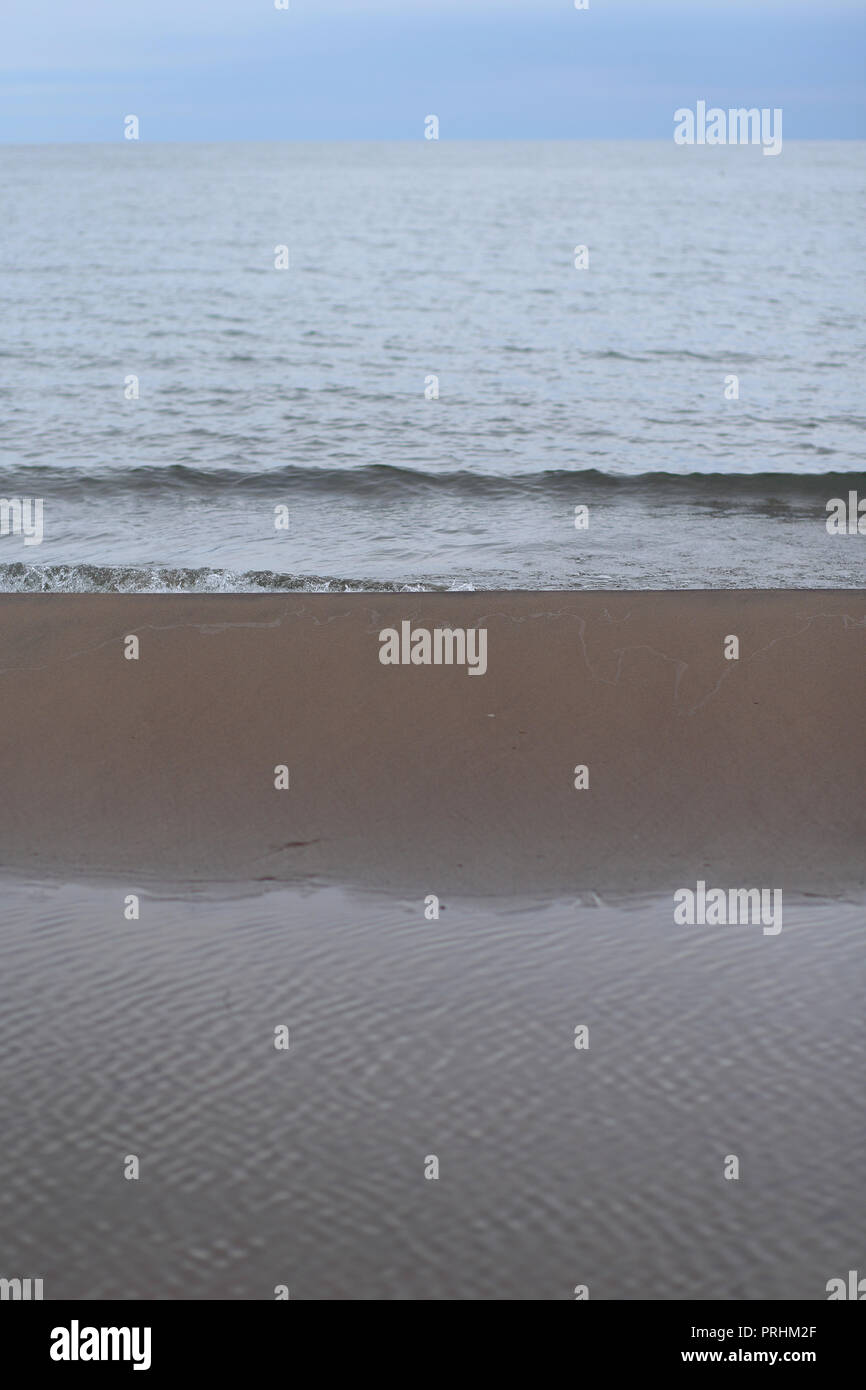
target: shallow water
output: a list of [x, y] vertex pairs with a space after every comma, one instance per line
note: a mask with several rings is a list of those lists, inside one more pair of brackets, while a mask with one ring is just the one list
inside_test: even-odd
[[[863, 142], [788, 143], [778, 160], [749, 147], [684, 150], [663, 142], [417, 143], [38, 146], [0, 148], [5, 220], [0, 255], [0, 407], [3, 417], [0, 495], [44, 498], [46, 531], [40, 547], [0, 536], [0, 588], [79, 591], [454, 588], [856, 587], [864, 582], [863, 537], [826, 534], [826, 502], [866, 485], [861, 364], [865, 347], [861, 231], [866, 205]], [[290, 269], [274, 270], [274, 246], [289, 246]], [[589, 270], [574, 269], [574, 246], [590, 247]], [[574, 530], [574, 508], [590, 506], [589, 530]], [[290, 530], [275, 531], [274, 507], [289, 507]], [[739, 376], [740, 400], [725, 400], [725, 378]], [[138, 377], [139, 399], [124, 399], [127, 377]], [[424, 399], [434, 375], [440, 398]]]
[[[122, 884], [34, 884], [5, 880], [0, 1021], [4, 1117], [0, 1169], [4, 1277], [43, 1277], [46, 1298], [271, 1299], [277, 1284], [288, 1284], [293, 1299], [569, 1299], [580, 1282], [601, 1299], [824, 1299], [827, 1279], [862, 1265], [864, 1129], [863, 906], [846, 903], [787, 903], [782, 934], [766, 938], [758, 927], [675, 927], [669, 899], [618, 904], [444, 901], [439, 921], [424, 920], [423, 890], [414, 902], [315, 886], [206, 894]], [[124, 920], [124, 897], [141, 891], [141, 920]], [[274, 1028], [290, 1027], [289, 1052], [274, 1050]], [[123, 1179], [124, 1159], [140, 1158], [140, 1181]], [[425, 1157], [440, 1158], [439, 1181], [424, 1180]], [[729, 1154], [740, 1158], [740, 1180], [722, 1178]], [[573, 1048], [577, 1024], [589, 1026], [589, 1050]]]

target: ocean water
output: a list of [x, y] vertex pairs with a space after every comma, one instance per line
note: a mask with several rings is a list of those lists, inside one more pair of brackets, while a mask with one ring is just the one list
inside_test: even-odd
[[[862, 366], [866, 342], [861, 236], [866, 207], [864, 143], [790, 143], [772, 160], [753, 147], [685, 149], [666, 143], [418, 143], [35, 146], [0, 148], [0, 413], [0, 496], [44, 499], [44, 540], [37, 547], [12, 534], [0, 537], [0, 588], [16, 590], [155, 590], [780, 587], [858, 587], [864, 581], [864, 538], [826, 534], [826, 501], [866, 487]], [[589, 269], [574, 268], [575, 246], [589, 247]], [[575, 506], [590, 507], [588, 529], [575, 529]], [[275, 246], [288, 247], [289, 269], [275, 270]], [[728, 376], [739, 377], [739, 400], [724, 399]], [[274, 528], [278, 506], [288, 507], [289, 529]], [[138, 378], [138, 399], [124, 398], [130, 376]]]
[[[30, 883], [6, 878], [0, 999], [3, 1117], [0, 1171], [4, 1277], [42, 1277], [46, 1299], [273, 1299], [276, 1284], [288, 1285], [292, 1299], [567, 1300], [585, 1283], [592, 1299], [826, 1299], [826, 1280], [862, 1266], [864, 1133], [862, 903], [786, 903], [783, 930], [771, 939], [755, 927], [674, 927], [671, 899], [607, 903], [444, 900], [439, 921], [425, 921], [422, 903], [314, 885], [254, 894], [240, 885], [217, 896], [137, 884]], [[124, 920], [124, 895], [133, 888], [141, 893], [141, 919]], [[722, 1176], [727, 1155], [740, 1158], [739, 1181]], [[274, 1049], [274, 1029], [289, 1027], [289, 1051]], [[574, 1030], [589, 1027], [589, 1050], [575, 1051]], [[122, 1176], [129, 1155], [140, 1160], [138, 1181]], [[439, 1158], [439, 1180], [423, 1177], [429, 1155]]]

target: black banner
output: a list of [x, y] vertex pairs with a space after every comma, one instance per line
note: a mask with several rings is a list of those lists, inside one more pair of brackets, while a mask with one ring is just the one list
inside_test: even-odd
[[[244, 1371], [287, 1371], [287, 1339], [291, 1338], [292, 1362], [306, 1349], [320, 1367], [330, 1348], [320, 1342], [321, 1326], [287, 1302], [270, 1303], [134, 1302], [71, 1303], [6, 1302], [0, 1308], [4, 1365], [64, 1378], [74, 1374], [96, 1375], [101, 1370], [159, 1378], [185, 1372], [224, 1378]], [[804, 1365], [825, 1378], [828, 1372], [855, 1373], [862, 1354], [864, 1325], [860, 1312], [831, 1302], [725, 1303], [585, 1302], [571, 1309], [568, 1319], [553, 1322], [573, 1343], [577, 1363], [615, 1374], [624, 1370], [663, 1375], [675, 1368]], [[453, 1350], [442, 1349], [443, 1374], [451, 1367]], [[435, 1353], [425, 1346], [425, 1369], [435, 1366]], [[312, 1339], [304, 1349], [305, 1331]]]

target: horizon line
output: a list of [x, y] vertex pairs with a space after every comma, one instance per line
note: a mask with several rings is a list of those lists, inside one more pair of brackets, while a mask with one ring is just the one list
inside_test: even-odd
[[[451, 136], [430, 141], [422, 137], [388, 136], [364, 137], [224, 137], [219, 139], [189, 138], [154, 138], [127, 140], [124, 136], [94, 139], [63, 140], [41, 139], [26, 141], [7, 140], [0, 134], [0, 147], [15, 148], [33, 148], [41, 146], [166, 145], [281, 144], [303, 145], [320, 144], [373, 144], [438, 145], [475, 143], [496, 144], [585, 143], [634, 143], [675, 144], [673, 137], [628, 135], [624, 136], [597, 135], [587, 136], [570, 135], [544, 136]], [[823, 136], [785, 136], [785, 144], [832, 143], [866, 143], [866, 134]], [[749, 145], [694, 146], [694, 148], [754, 148]]]

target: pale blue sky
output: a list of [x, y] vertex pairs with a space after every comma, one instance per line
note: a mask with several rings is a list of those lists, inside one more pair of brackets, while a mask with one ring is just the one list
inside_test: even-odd
[[864, 84], [866, 9], [862, 0], [592, 0], [589, 10], [579, 13], [571, 0], [294, 0], [286, 13], [269, 0], [0, 0], [0, 142], [109, 141], [121, 139], [125, 114], [139, 115], [142, 140], [309, 139], [418, 139], [427, 113], [439, 115], [442, 138], [671, 138], [673, 110], [704, 97], [713, 105], [783, 107], [785, 138], [866, 138]]

